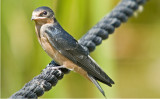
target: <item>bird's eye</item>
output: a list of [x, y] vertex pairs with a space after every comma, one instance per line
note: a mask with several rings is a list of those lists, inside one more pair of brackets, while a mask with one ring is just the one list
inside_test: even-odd
[[45, 11], [44, 10], [43, 15], [47, 15], [47, 12]]

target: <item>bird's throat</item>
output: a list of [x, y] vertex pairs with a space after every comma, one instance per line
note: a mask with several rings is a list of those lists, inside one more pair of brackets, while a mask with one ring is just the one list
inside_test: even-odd
[[53, 23], [54, 23], [54, 19], [52, 18], [47, 18], [43, 20], [36, 20], [35, 22], [36, 26], [35, 24], [36, 33], [39, 40], [41, 37], [40, 32], [40, 28], [41, 30], [42, 25]]
[[37, 37], [38, 37], [39, 40], [40, 38], [40, 30], [42, 25], [36, 23], [35, 28]]

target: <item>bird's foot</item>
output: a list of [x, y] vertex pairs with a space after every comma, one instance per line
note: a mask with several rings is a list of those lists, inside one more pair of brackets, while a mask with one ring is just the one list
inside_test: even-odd
[[56, 69], [67, 68], [64, 66], [59, 66], [51, 67], [49, 66], [46, 68], [51, 69]]

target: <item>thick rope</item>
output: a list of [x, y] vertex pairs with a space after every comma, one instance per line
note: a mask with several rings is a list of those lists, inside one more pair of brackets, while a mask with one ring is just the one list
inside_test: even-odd
[[[86, 48], [87, 48], [89, 52], [91, 52], [95, 50], [96, 46], [101, 44], [102, 40], [104, 40], [108, 38], [108, 35], [113, 33], [115, 29], [116, 28], [120, 26], [121, 24], [122, 23], [127, 21], [129, 17], [131, 17], [136, 10], [146, 2], [146, 0], [122, 0], [112, 11], [101, 20], [92, 28], [81, 38], [78, 42]], [[69, 73], [69, 70], [67, 69], [52, 69], [48, 67], [51, 67], [60, 66], [53, 61], [52, 62], [48, 64], [46, 68], [37, 76], [35, 77], [30, 81], [20, 90], [13, 94], [10, 98], [38, 98], [38, 97], [43, 95], [45, 91], [49, 91], [51, 88], [57, 84], [58, 80], [61, 80], [65, 74]]]
[[121, 24], [122, 23], [126, 22], [130, 16], [132, 16], [135, 11], [139, 8], [139, 6], [143, 5], [146, 1], [147, 0], [122, 0], [112, 11], [101, 20], [92, 28], [79, 40], [79, 43], [84, 46], [88, 48], [89, 52], [91, 52], [95, 50], [96, 46], [101, 44], [102, 42], [102, 40], [104, 40], [108, 38], [109, 34], [112, 34], [114, 32], [115, 28], [119, 27]]

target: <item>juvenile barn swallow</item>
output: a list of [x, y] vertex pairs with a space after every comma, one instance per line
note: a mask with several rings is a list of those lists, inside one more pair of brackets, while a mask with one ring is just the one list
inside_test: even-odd
[[32, 20], [36, 21], [35, 22], [35, 27], [38, 40], [40, 44], [45, 51], [54, 61], [60, 65], [61, 65], [60, 68], [66, 68], [74, 71], [80, 74], [86, 78], [94, 83], [96, 87], [100, 90], [100, 91], [105, 97], [105, 94], [103, 90], [97, 81], [97, 80], [111, 87], [114, 82], [100, 67], [89, 55], [89, 52], [81, 45], [69, 34], [63, 29], [56, 19], [53, 11], [48, 7], [42, 6], [44, 7], [40, 7], [34, 10], [32, 14]]

